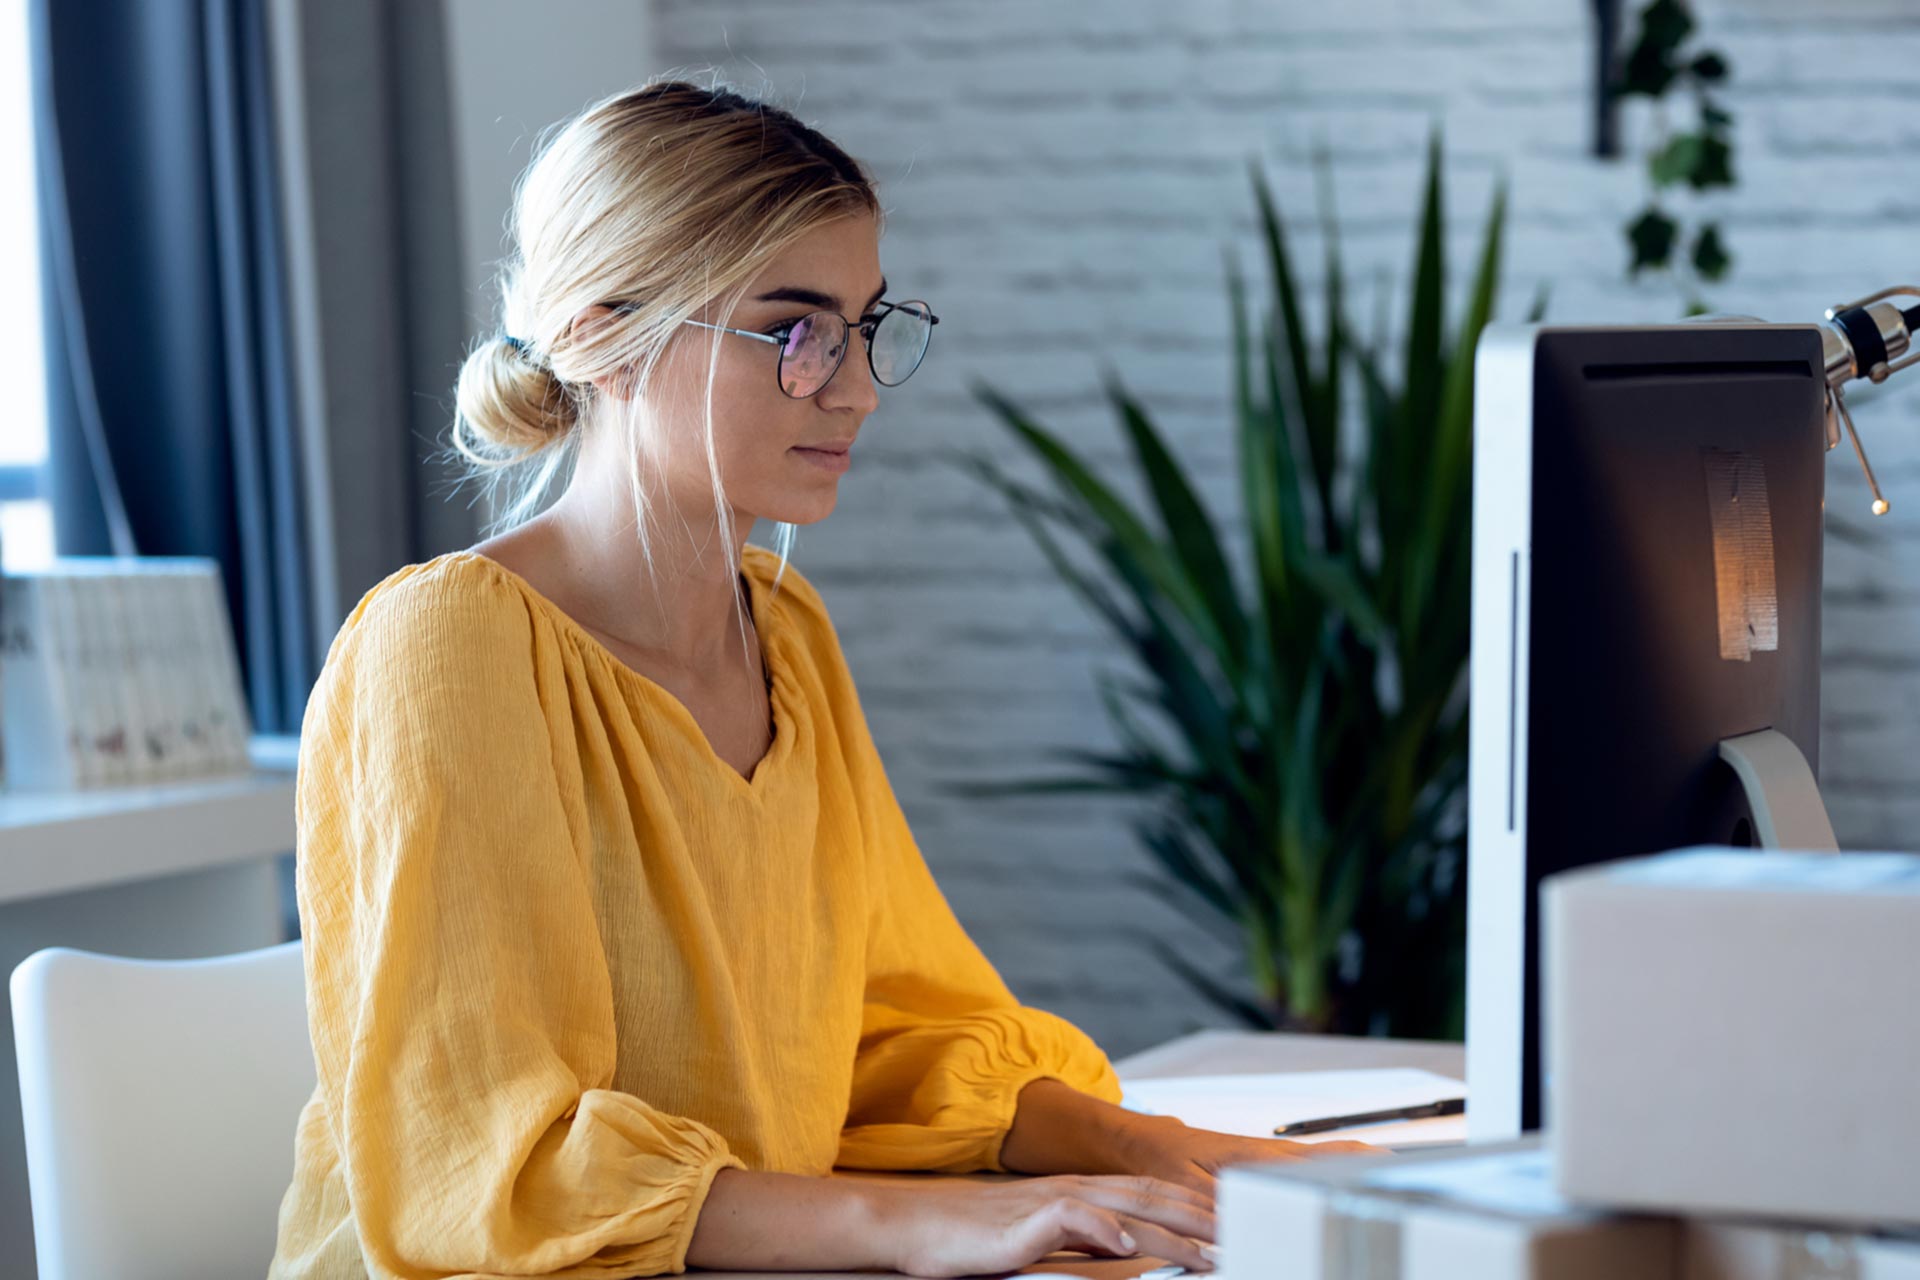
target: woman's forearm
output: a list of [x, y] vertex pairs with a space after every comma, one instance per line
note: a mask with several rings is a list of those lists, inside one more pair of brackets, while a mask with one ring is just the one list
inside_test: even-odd
[[1032, 1174], [1106, 1174], [1130, 1172], [1134, 1168], [1128, 1154], [1142, 1132], [1181, 1123], [1169, 1117], [1142, 1115], [1080, 1091], [1054, 1078], [1041, 1078], [1026, 1085], [1019, 1094], [1015, 1118], [1001, 1148], [1001, 1163], [1010, 1171]]
[[715, 1175], [698, 1216], [685, 1264], [709, 1269], [842, 1271], [892, 1267], [878, 1228], [881, 1216], [873, 1187], [858, 1180], [725, 1168]]
[[[856, 1178], [816, 1177], [730, 1168], [717, 1172], [698, 1216], [685, 1264], [706, 1269], [831, 1271], [894, 1268], [895, 1260], [886, 1240], [897, 1208], [881, 1185]], [[1108, 1174], [1134, 1171], [1130, 1154], [1145, 1133], [1180, 1123], [1172, 1118], [1137, 1114], [1084, 1093], [1056, 1079], [1046, 1078], [1028, 1083], [1019, 1094], [1015, 1118], [1001, 1147], [1001, 1163], [1011, 1171], [1029, 1174]]]

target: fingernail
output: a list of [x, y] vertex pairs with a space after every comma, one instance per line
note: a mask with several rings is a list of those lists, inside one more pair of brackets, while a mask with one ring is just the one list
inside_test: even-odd
[[1220, 1256], [1220, 1251], [1217, 1245], [1203, 1243], [1201, 1246], [1201, 1253], [1207, 1258], [1209, 1262], [1217, 1264]]
[[1134, 1253], [1138, 1251], [1138, 1247], [1135, 1241], [1131, 1235], [1123, 1231], [1121, 1234], [1120, 1239], [1122, 1246], [1128, 1253]]

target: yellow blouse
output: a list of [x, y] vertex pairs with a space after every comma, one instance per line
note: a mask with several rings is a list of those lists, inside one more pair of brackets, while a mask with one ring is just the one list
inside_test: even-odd
[[318, 1085], [298, 1119], [293, 1180], [282, 1201], [271, 1280], [522, 1275], [606, 1277], [683, 1271], [691, 1231], [714, 1175], [725, 1166], [818, 1175], [833, 1169], [995, 1171], [1020, 1088], [1043, 1076], [1117, 1103], [1121, 1089], [1106, 1055], [1069, 1022], [1019, 1003], [959, 924], [926, 866], [882, 769], [830, 618], [815, 587], [768, 549], [747, 545], [742, 566], [772, 680], [773, 744], [748, 779], [718, 757], [683, 703], [621, 661], [522, 577], [473, 550], [402, 567], [363, 596], [335, 638], [303, 719], [297, 793], [297, 892]]

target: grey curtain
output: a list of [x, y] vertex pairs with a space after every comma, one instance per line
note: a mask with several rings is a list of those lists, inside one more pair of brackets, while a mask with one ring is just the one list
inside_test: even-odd
[[49, 392], [49, 487], [60, 554], [207, 555], [221, 564], [255, 727], [262, 732], [296, 732], [317, 667], [303, 501], [263, 0], [30, 0]]

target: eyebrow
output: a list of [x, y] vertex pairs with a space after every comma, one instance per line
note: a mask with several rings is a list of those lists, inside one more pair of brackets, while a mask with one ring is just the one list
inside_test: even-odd
[[[756, 296], [755, 301], [790, 301], [812, 306], [838, 310], [841, 304], [837, 296], [807, 288], [795, 286], [784, 286]], [[887, 291], [888, 283], [883, 276], [879, 287], [866, 305], [870, 309]]]

